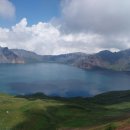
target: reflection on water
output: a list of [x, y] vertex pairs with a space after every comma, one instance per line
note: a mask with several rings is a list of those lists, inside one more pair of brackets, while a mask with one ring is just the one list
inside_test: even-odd
[[24, 94], [31, 93], [42, 92], [48, 95], [59, 96], [69, 97], [72, 96], [90, 96], [98, 94], [103, 92], [117, 90], [125, 90], [130, 89], [130, 73], [128, 72], [121, 72], [105, 71], [101, 70], [93, 71], [86, 71], [75, 67], [58, 64], [46, 64], [40, 63], [42, 64], [36, 64], [16, 65], [0, 65], [0, 92], [3, 92], [17, 94]]
[[[49, 82], [51, 81], [45, 81], [42, 83], [14, 83], [10, 84], [11, 88], [16, 94], [20, 92], [21, 93], [23, 94], [28, 93], [42, 92], [48, 95], [58, 96], [56, 95], [63, 96], [78, 96], [76, 95], [81, 96], [86, 96], [86, 95], [90, 96], [92, 94], [90, 93], [89, 92], [92, 87], [90, 87], [92, 85], [83, 81], [77, 80], [63, 80], [57, 81], [59, 80], [52, 80], [54, 81]], [[85, 87], [88, 86], [89, 86], [89, 87]]]

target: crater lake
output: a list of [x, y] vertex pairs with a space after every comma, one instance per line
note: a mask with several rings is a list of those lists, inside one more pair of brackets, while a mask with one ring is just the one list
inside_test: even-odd
[[0, 67], [0, 93], [17, 94], [15, 95], [22, 94], [30, 94], [40, 92], [50, 96], [72, 97], [80, 96], [84, 97], [93, 96], [104, 92], [122, 90], [129, 90], [130, 88], [130, 72], [120, 72], [105, 70], [85, 70], [75, 67], [61, 64], [47, 63], [37, 63], [35, 64], [1, 64]]

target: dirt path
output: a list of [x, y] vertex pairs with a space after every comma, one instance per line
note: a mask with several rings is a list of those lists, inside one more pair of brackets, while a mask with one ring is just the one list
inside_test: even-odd
[[84, 128], [75, 128], [69, 129], [70, 128], [66, 129], [59, 129], [62, 130], [88, 130], [90, 129]]
[[130, 126], [126, 127], [123, 127], [116, 130], [130, 130]]
[[[59, 129], [62, 130], [98, 130], [96, 129], [100, 130], [100, 128], [102, 129], [104, 127], [95, 127], [93, 128], [69, 128]], [[124, 124], [123, 126], [119, 126], [121, 127], [116, 129], [117, 130], [130, 130], [130, 125], [126, 124], [127, 125]]]
[[[60, 129], [63, 130], [90, 130], [86, 128], [78, 128], [76, 129]], [[130, 130], [130, 126], [126, 127], [119, 128], [116, 130]]]
[[[76, 128], [74, 129], [60, 129], [63, 130], [89, 130], [89, 128]], [[126, 126], [128, 127], [124, 127], [116, 129], [117, 130], [130, 130], [130, 126]]]

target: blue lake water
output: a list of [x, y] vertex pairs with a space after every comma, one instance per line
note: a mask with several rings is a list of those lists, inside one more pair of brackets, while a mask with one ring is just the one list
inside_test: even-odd
[[92, 96], [101, 93], [109, 91], [120, 90], [126, 90], [130, 89], [130, 72], [118, 72], [102, 70], [97, 70], [93, 71], [80, 69], [75, 67], [59, 64], [40, 63], [38, 64], [19, 64], [21, 65], [13, 64], [4, 64], [0, 65], [0, 93], [19, 94], [26, 94], [31, 93], [42, 92], [48, 95], [55, 96], [71, 97], [76, 96]]

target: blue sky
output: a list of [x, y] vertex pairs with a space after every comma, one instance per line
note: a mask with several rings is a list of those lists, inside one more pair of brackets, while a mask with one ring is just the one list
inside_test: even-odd
[[49, 21], [54, 17], [58, 17], [60, 14], [60, 0], [10, 0], [13, 4], [15, 7], [16, 11], [15, 18], [10, 20], [2, 19], [0, 21], [0, 26], [5, 27], [9, 27], [17, 23], [23, 18], [24, 18], [24, 17], [28, 19], [28, 24], [30, 24], [30, 25], [38, 23], [40, 21], [48, 22]]
[[70, 0], [0, 0], [0, 46], [6, 46], [10, 48], [16, 48], [29, 50], [34, 51], [39, 54], [59, 54], [76, 52], [93, 53], [103, 50], [117, 51], [126, 49], [130, 47], [130, 0]]

